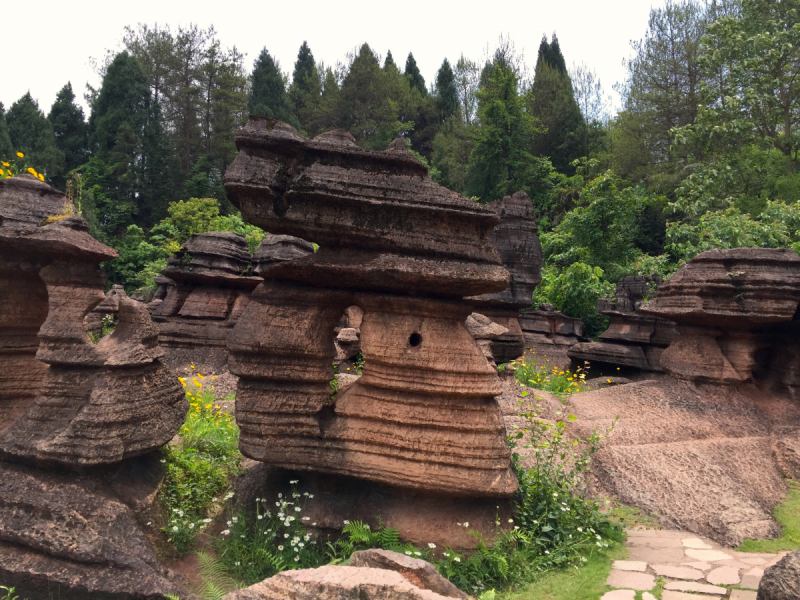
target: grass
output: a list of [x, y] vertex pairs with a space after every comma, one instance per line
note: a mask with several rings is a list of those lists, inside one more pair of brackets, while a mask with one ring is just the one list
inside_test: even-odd
[[569, 370], [562, 370], [555, 366], [551, 367], [543, 365], [538, 362], [534, 352], [525, 351], [522, 357], [505, 365], [501, 365], [498, 369], [503, 370], [507, 368], [512, 369], [518, 382], [522, 385], [555, 394], [560, 397], [573, 393], [585, 391], [585, 382], [588, 368], [579, 367], [574, 373]]
[[629, 551], [621, 543], [605, 552], [593, 553], [579, 569], [573, 568], [550, 572], [544, 575], [522, 592], [513, 593], [503, 596], [509, 600], [597, 600], [605, 593], [614, 589], [604, 584], [610, 572], [613, 561], [626, 559]]
[[744, 552], [761, 553], [775, 553], [783, 551], [792, 551], [800, 549], [800, 481], [789, 480], [789, 492], [783, 502], [777, 506], [774, 512], [775, 517], [782, 527], [782, 535], [779, 539], [765, 540], [745, 540], [736, 550]]
[[612, 500], [604, 512], [605, 515], [610, 521], [618, 523], [624, 528], [632, 529], [638, 527], [642, 527], [646, 529], [661, 529], [660, 525], [651, 515], [647, 515], [639, 509], [622, 504]]

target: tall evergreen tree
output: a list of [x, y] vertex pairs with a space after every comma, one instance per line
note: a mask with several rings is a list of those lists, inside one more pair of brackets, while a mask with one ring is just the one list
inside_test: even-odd
[[56, 147], [64, 154], [64, 174], [53, 178], [55, 186], [64, 189], [66, 182], [63, 175], [83, 164], [88, 158], [88, 129], [82, 107], [75, 104], [75, 96], [71, 85], [69, 81], [58, 93], [55, 101], [51, 108], [48, 118], [54, 130]]
[[280, 120], [295, 126], [300, 126], [293, 113], [291, 102], [287, 93], [283, 76], [276, 62], [264, 47], [255, 62], [251, 78], [251, 90], [248, 102], [248, 109], [251, 114], [256, 114]]
[[304, 41], [300, 48], [294, 68], [292, 82], [289, 92], [289, 96], [292, 102], [297, 119], [304, 129], [308, 129], [305, 123], [314, 121], [314, 113], [317, 109], [322, 91], [322, 85], [317, 67], [308, 44]]
[[408, 81], [411, 88], [416, 88], [423, 96], [428, 94], [424, 79], [411, 52], [409, 53], [405, 65], [404, 73]]
[[1, 101], [0, 104], [0, 159], [7, 159], [12, 157], [14, 151], [9, 134], [5, 116], [5, 109]]
[[13, 104], [6, 115], [9, 137], [14, 150], [25, 154], [27, 164], [43, 174], [50, 180], [55, 176], [63, 174], [64, 164], [64, 155], [56, 145], [53, 127], [39, 108], [38, 104], [28, 92]]
[[478, 116], [481, 124], [475, 135], [475, 145], [471, 151], [466, 176], [466, 193], [471, 196], [477, 196], [484, 202], [495, 200], [521, 189], [526, 191], [532, 199], [542, 196], [547, 189], [550, 166], [547, 160], [534, 157], [530, 151], [532, 138], [537, 132], [533, 117], [525, 110], [523, 100], [518, 93], [516, 76], [509, 66], [494, 65], [491, 69], [483, 69], [486, 80], [478, 94], [479, 102]]
[[542, 40], [533, 83], [528, 101], [528, 107], [532, 115], [538, 119], [546, 131], [537, 136], [533, 150], [536, 155], [549, 157], [554, 167], [560, 172], [570, 174], [575, 173], [571, 164], [574, 160], [587, 154], [586, 124], [573, 94], [572, 86], [564, 59], [554, 33], [552, 44], [548, 44], [546, 38]]
[[388, 71], [391, 68], [398, 69], [392, 55], [391, 50], [388, 50], [385, 58], [383, 67], [384, 71]]
[[441, 120], [443, 121], [455, 116], [458, 112], [460, 103], [454, 74], [450, 64], [446, 57], [437, 73], [436, 82], [436, 104]]

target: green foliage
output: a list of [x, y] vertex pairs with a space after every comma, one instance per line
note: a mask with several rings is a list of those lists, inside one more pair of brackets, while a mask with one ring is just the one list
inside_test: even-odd
[[1, 101], [0, 103], [0, 159], [7, 159], [12, 157], [14, 150], [9, 134], [7, 121], [6, 120], [6, 111]]
[[64, 155], [56, 145], [52, 124], [47, 119], [39, 108], [38, 104], [28, 92], [13, 104], [5, 115], [11, 145], [15, 151], [25, 153], [28, 163], [38, 167], [48, 180], [63, 173], [64, 165]]
[[787, 496], [774, 510], [775, 517], [782, 527], [782, 534], [780, 538], [768, 540], [754, 540], [750, 539], [744, 540], [737, 550], [743, 552], [768, 553], [776, 553], [786, 551], [795, 551], [800, 549], [800, 482], [793, 480], [788, 481], [789, 488]]
[[423, 96], [427, 94], [427, 89], [423, 78], [414, 58], [412, 53], [409, 53], [405, 65], [404, 73], [405, 77], [408, 81], [409, 87], [416, 89]]
[[329, 557], [334, 562], [340, 562], [349, 558], [354, 552], [372, 548], [378, 548], [406, 554], [411, 556], [420, 557], [425, 555], [409, 543], [401, 541], [400, 532], [396, 529], [387, 527], [380, 523], [374, 532], [369, 525], [360, 521], [344, 521], [344, 526], [342, 530], [342, 536], [334, 542], [327, 544]]
[[198, 551], [197, 556], [200, 570], [199, 574], [202, 581], [201, 589], [197, 591], [204, 600], [220, 600], [229, 592], [237, 588], [236, 583], [228, 573], [225, 567], [218, 557], [213, 554]]
[[445, 58], [436, 76], [436, 105], [439, 115], [440, 120], [444, 121], [450, 118], [455, 117], [459, 108], [459, 104], [458, 92], [455, 81], [455, 76], [449, 61]]
[[70, 82], [66, 84], [58, 93], [47, 117], [53, 128], [55, 139], [55, 144], [64, 157], [63, 173], [54, 174], [53, 181], [57, 188], [65, 189], [66, 184], [65, 174], [82, 165], [88, 159], [88, 129], [82, 108], [75, 104], [75, 96]]
[[545, 267], [542, 272], [542, 281], [536, 289], [534, 296], [534, 304], [542, 302], [552, 304], [557, 310], [562, 311], [570, 316], [580, 318], [584, 321], [586, 335], [591, 336], [599, 335], [607, 326], [609, 320], [596, 312], [596, 304], [598, 299], [609, 295], [614, 289], [614, 285], [605, 279], [603, 270], [599, 267], [593, 267], [583, 262], [576, 262], [563, 269], [558, 269], [551, 266]]
[[[515, 377], [520, 385], [549, 392], [563, 397], [567, 394], [580, 392], [585, 390], [585, 384], [588, 368], [578, 367], [574, 373], [570, 369], [560, 370], [557, 366], [550, 367], [540, 361], [533, 351], [525, 351], [522, 357], [510, 363], [506, 368], [513, 368]], [[525, 390], [520, 394], [524, 397], [528, 395], [529, 391]]]
[[14, 595], [15, 589], [14, 587], [9, 587], [0, 585], [0, 592], [4, 592], [3, 596], [0, 597], [0, 600], [19, 600], [19, 596], [15, 594]]
[[251, 89], [248, 101], [248, 109], [250, 113], [277, 119], [295, 126], [299, 126], [293, 112], [293, 108], [289, 97], [287, 93], [285, 81], [278, 64], [264, 47], [255, 62], [251, 78]]
[[204, 390], [202, 376], [196, 374], [190, 385], [182, 378], [181, 383], [187, 388], [187, 398], [191, 404], [186, 421], [180, 430], [181, 440], [178, 445], [165, 446], [163, 460], [166, 464], [166, 476], [159, 494], [160, 503], [169, 511], [169, 521], [163, 530], [178, 554], [185, 554], [193, 548], [197, 533], [206, 528], [212, 517], [233, 494], [225, 495], [229, 488], [229, 478], [237, 472], [241, 456], [238, 451], [238, 429], [216, 401], [212, 389]]

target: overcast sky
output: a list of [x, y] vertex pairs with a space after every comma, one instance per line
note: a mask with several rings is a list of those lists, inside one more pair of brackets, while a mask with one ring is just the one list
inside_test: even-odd
[[280, 1], [198, 0], [191, 2], [168, 0], [41, 0], [0, 26], [0, 56], [4, 57], [0, 81], [0, 100], [7, 108], [28, 90], [47, 114], [58, 90], [70, 80], [81, 103], [86, 82], [96, 86], [100, 83], [91, 66], [90, 57], [102, 58], [106, 49], [119, 49], [124, 26], [142, 23], [176, 26], [194, 23], [202, 27], [213, 25], [223, 46], [235, 46], [247, 55], [245, 61], [249, 71], [262, 46], [280, 61], [282, 70], [291, 72], [300, 44], [307, 40], [316, 60], [331, 65], [344, 58], [347, 52], [365, 41], [382, 56], [390, 49], [400, 68], [411, 51], [428, 84], [446, 56], [454, 64], [462, 52], [474, 61], [485, 57], [487, 45], [494, 49], [501, 34], [510, 38], [524, 55], [532, 73], [541, 35], [556, 32], [568, 66], [583, 62], [596, 71], [607, 93], [611, 93], [613, 84], [624, 79], [623, 59], [631, 56], [630, 41], [644, 36], [651, 7], [662, 7], [665, 0], [493, 0], [477, 2], [470, 0], [409, 0], [388, 3], [377, 0]]

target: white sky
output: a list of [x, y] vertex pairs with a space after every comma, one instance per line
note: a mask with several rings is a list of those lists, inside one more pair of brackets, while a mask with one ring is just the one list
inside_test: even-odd
[[477, 61], [483, 58], [488, 44], [493, 50], [501, 34], [510, 38], [523, 53], [532, 73], [541, 36], [556, 31], [567, 65], [583, 62], [596, 71], [608, 94], [613, 84], [624, 79], [622, 59], [631, 56], [630, 41], [644, 36], [651, 6], [662, 7], [665, 0], [495, 0], [479, 2], [472, 0], [408, 0], [393, 3], [377, 0], [341, 0], [223, 1], [125, 0], [43, 0], [25, 9], [16, 20], [6, 20], [0, 29], [0, 56], [4, 57], [0, 79], [0, 100], [7, 108], [28, 90], [37, 101], [46, 115], [59, 89], [70, 80], [81, 104], [86, 83], [100, 84], [88, 61], [90, 57], [102, 58], [106, 49], [119, 49], [124, 26], [142, 23], [176, 26], [194, 23], [204, 28], [213, 24], [223, 46], [234, 46], [245, 53], [248, 70], [264, 45], [280, 62], [282, 70], [291, 72], [300, 44], [306, 39], [316, 60], [331, 65], [344, 58], [347, 52], [365, 41], [382, 56], [390, 49], [401, 70], [411, 50], [428, 85], [446, 56], [454, 65], [461, 53]]

